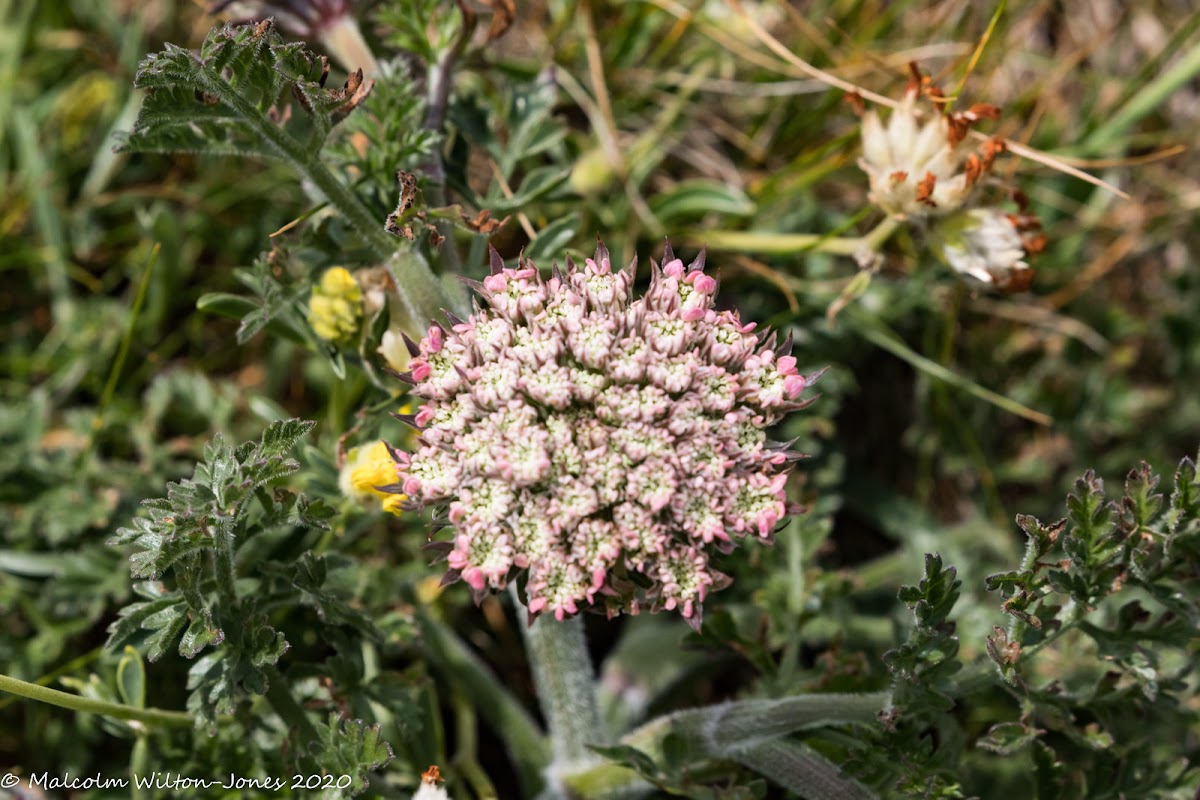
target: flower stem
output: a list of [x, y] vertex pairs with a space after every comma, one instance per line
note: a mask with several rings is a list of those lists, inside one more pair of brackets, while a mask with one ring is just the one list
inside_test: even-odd
[[237, 603], [236, 573], [234, 562], [234, 555], [233, 538], [229, 529], [232, 524], [232, 518], [219, 520], [212, 533], [215, 546], [213, 552], [214, 568], [218, 589], [224, 604], [231, 606]]
[[153, 708], [145, 709], [81, 696], [53, 689], [0, 674], [0, 690], [33, 700], [85, 713], [93, 713], [117, 719], [141, 722], [150, 725], [190, 728], [194, 726], [194, 718], [187, 713]]
[[227, 103], [296, 173], [314, 184], [334, 208], [340, 212], [381, 262], [385, 262], [393, 273], [397, 290], [406, 306], [419, 312], [418, 319], [434, 319], [441, 309], [454, 307], [437, 278], [421, 259], [392, 259], [399, 248], [399, 241], [385, 231], [383, 222], [375, 217], [367, 207], [319, 158], [318, 154], [309, 152], [296, 140], [266, 118], [246, 99], [221, 82], [208, 81], [207, 90]]
[[811, 251], [850, 256], [856, 256], [863, 252], [877, 252], [900, 226], [901, 222], [897, 218], [887, 217], [866, 234], [860, 237], [841, 237], [822, 234], [708, 230], [688, 233], [688, 240], [715, 250], [730, 251], [768, 255], [787, 255]]
[[[459, 6], [463, 17], [462, 24], [451, 42], [431, 59], [426, 77], [427, 92], [426, 101], [426, 116], [422, 127], [436, 135], [439, 139], [423, 169], [427, 182], [424, 192], [427, 205], [437, 208], [446, 205], [446, 175], [442, 149], [444, 145], [444, 127], [457, 62], [474, 32], [476, 21], [474, 14], [467, 14], [465, 7]], [[461, 264], [455, 242], [453, 224], [447, 219], [435, 219], [435, 226], [444, 240], [436, 255], [448, 274], [461, 273]], [[469, 305], [465, 297], [457, 297], [457, 311], [469, 311]]]
[[284, 722], [295, 730], [301, 746], [299, 754], [300, 759], [309, 759], [309, 747], [321, 740], [319, 735], [306, 713], [293, 696], [286, 680], [280, 671], [275, 666], [268, 666], [266, 670], [268, 678], [266, 697], [271, 706]]
[[[576, 617], [560, 621], [545, 615], [531, 624], [522, 626], [536, 688], [547, 726], [553, 753], [552, 772], [572, 771], [597, 759], [588, 749], [589, 744], [608, 744], [608, 737], [600, 718], [592, 665], [588, 651], [581, 617]], [[512, 593], [519, 614], [526, 613], [514, 587]]]

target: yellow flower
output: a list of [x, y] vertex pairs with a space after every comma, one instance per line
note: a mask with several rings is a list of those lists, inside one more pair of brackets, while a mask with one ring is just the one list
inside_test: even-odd
[[313, 288], [309, 304], [308, 322], [319, 337], [332, 342], [343, 344], [348, 342], [357, 334], [362, 313], [362, 292], [352, 274], [344, 267], [334, 267], [324, 273], [319, 284]]
[[407, 498], [402, 494], [394, 494], [381, 491], [377, 488], [398, 483], [396, 464], [383, 441], [377, 441], [369, 445], [352, 449], [341, 472], [339, 484], [343, 494], [356, 500], [380, 501], [383, 511], [396, 515], [401, 514], [401, 505]]

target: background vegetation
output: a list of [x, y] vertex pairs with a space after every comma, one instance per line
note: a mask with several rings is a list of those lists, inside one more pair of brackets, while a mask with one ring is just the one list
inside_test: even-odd
[[[813, 2], [806, 5], [579, 1], [522, 4], [504, 37], [483, 43], [492, 3], [458, 65], [445, 136], [447, 201], [509, 220], [489, 236], [458, 229], [456, 247], [466, 276], [485, 275], [488, 240], [510, 259], [523, 248], [540, 262], [589, 252], [600, 234], [619, 261], [660, 255], [665, 236], [686, 259], [706, 243], [727, 304], [794, 337], [802, 366], [827, 367], [818, 403], [785, 426], [808, 454], [793, 489], [810, 507], [771, 548], [745, 547], [725, 564], [735, 584], [710, 599], [700, 637], [674, 617], [587, 621], [615, 728], [657, 713], [726, 699], [894, 688], [902, 714], [888, 725], [840, 726], [795, 738], [885, 796], [1191, 797], [1197, 785], [1197, 515], [1187, 471], [1172, 490], [1175, 467], [1200, 442], [1200, 280], [1196, 273], [1200, 164], [1188, 148], [1200, 138], [1200, 14], [1188, 2], [1013, 2], [998, 11], [967, 2]], [[131, 636], [142, 656], [105, 646], [110, 625], [136, 600], [127, 549], [108, 543], [167, 482], [191, 476], [212, 437], [255, 442], [273, 420], [314, 419], [290, 483], [322, 512], [300, 520], [279, 495], [252, 513], [266, 543], [241, 561], [281, 603], [259, 610], [291, 646], [263, 675], [290, 688], [295, 713], [324, 726], [321, 768], [369, 776], [371, 796], [406, 796], [428, 764], [440, 764], [453, 797], [525, 796], [536, 783], [536, 760], [514, 755], [512, 715], [537, 714], [515, 618], [504, 597], [475, 605], [461, 584], [439, 592], [418, 516], [390, 517], [339, 492], [338, 461], [351, 446], [406, 434], [387, 414], [404, 402], [371, 348], [334, 350], [306, 328], [304, 304], [325, 267], [366, 265], [352, 231], [322, 214], [286, 165], [234, 157], [113, 153], [114, 134], [131, 130], [142, 96], [132, 88], [137, 63], [169, 42], [196, 49], [215, 21], [193, 2], [0, 2], [0, 626], [0, 673], [135, 705], [119, 675], [145, 668], [144, 705], [236, 719], [214, 735], [132, 725], [0, 695], [0, 763], [19, 773], [123, 774], [132, 763], [188, 774], [288, 774], [307, 766], [282, 744], [298, 723], [255, 695], [253, 675], [228, 707], [199, 708], [194, 663], [173, 652], [142, 666], [152, 642]], [[858, 166], [858, 120], [842, 96], [769, 48], [758, 27], [804, 60], [870, 90], [898, 98], [912, 60], [949, 91], [1005, 109], [997, 132], [1078, 165], [1129, 193], [1128, 199], [1045, 166], [1006, 155], [996, 171], [1021, 187], [1049, 237], [1030, 292], [1007, 296], [961, 280], [908, 229], [890, 239], [867, 287], [853, 258], [824, 252], [792, 234], [863, 235], [879, 222]], [[325, 154], [382, 223], [396, 201], [394, 170], [422, 166], [435, 142], [414, 133], [424, 113], [406, 81], [381, 82], [362, 110], [365, 150], [338, 128]], [[418, 11], [451, 34], [462, 21], [454, 6], [412, 1], [363, 4], [353, 11], [378, 54], [408, 50], [395, 68], [425, 75]], [[786, 796], [742, 765], [690, 771], [667, 749], [650, 765], [618, 752], [664, 791], [689, 796]], [[1143, 460], [1177, 496], [1156, 507], [1147, 471], [1131, 477], [1128, 501], [1106, 516], [1092, 497], [1106, 480], [1110, 498]], [[250, 308], [213, 294], [241, 295], [266, 308], [255, 336], [220, 313]], [[1066, 516], [1066, 494], [1075, 496], [1063, 536], [1042, 526]], [[862, 290], [833, 320], [830, 304]], [[507, 685], [513, 706], [485, 699]], [[314, 558], [329, 575], [304, 583]]]

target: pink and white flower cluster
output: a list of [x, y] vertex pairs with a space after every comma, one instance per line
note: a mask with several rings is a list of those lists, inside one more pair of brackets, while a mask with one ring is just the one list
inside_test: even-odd
[[413, 394], [425, 401], [411, 420], [422, 432], [415, 453], [396, 452], [398, 485], [416, 507], [437, 505], [455, 530], [454, 541], [434, 544], [448, 555], [448, 581], [463, 578], [479, 596], [522, 576], [530, 614], [553, 613], [559, 620], [589, 607], [634, 614], [647, 603], [652, 610], [675, 609], [697, 627], [705, 594], [729, 581], [709, 565], [713, 550], [730, 551], [735, 540], [750, 535], [767, 541], [790, 509], [783, 488], [794, 454], [786, 444], [768, 442], [764, 431], [788, 412], [808, 405], [797, 400], [811, 379], [800, 375], [788, 341], [776, 349], [774, 336], [760, 337], [732, 311], [714, 309], [715, 280], [703, 271], [703, 255], [687, 267], [667, 249], [663, 266], [652, 265], [651, 287], [643, 298], [633, 299], [635, 264], [614, 273], [603, 244], [593, 258], [544, 279], [530, 261], [508, 269], [493, 252], [491, 276], [474, 286], [485, 302], [469, 319], [431, 327], [410, 361]]

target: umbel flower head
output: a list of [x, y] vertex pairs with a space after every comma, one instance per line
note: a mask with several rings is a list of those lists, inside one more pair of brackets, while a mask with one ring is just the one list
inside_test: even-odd
[[[945, 112], [943, 96], [913, 64], [903, 101], [892, 112], [885, 127], [874, 108], [863, 113], [861, 130], [863, 153], [858, 165], [868, 174], [871, 201], [888, 214], [909, 217], [923, 217], [948, 213], [962, 206], [982, 175], [990, 169], [995, 159], [1005, 148], [1000, 139], [988, 140], [980, 153], [972, 152], [964, 141], [971, 126], [983, 118], [997, 119], [1000, 110], [993, 106], [980, 103], [961, 113]], [[932, 106], [929, 110], [918, 108], [918, 101], [926, 97]]]
[[790, 508], [783, 487], [795, 455], [786, 444], [768, 441], [764, 431], [788, 412], [805, 406], [798, 396], [815, 377], [800, 376], [788, 340], [776, 348], [775, 335], [759, 336], [733, 312], [714, 309], [716, 281], [704, 271], [704, 255], [687, 267], [667, 248], [663, 265], [652, 264], [651, 285], [644, 297], [633, 299], [635, 263], [615, 273], [603, 244], [582, 268], [569, 261], [545, 280], [530, 261], [508, 269], [493, 250], [491, 275], [475, 287], [483, 302], [467, 320], [432, 326], [412, 355], [410, 379], [422, 404], [410, 421], [421, 430], [414, 453], [395, 452], [400, 489], [416, 507], [437, 506], [436, 523], [454, 526], [453, 541], [432, 544], [449, 558], [446, 582], [464, 579], [478, 596], [519, 580], [531, 614], [551, 613], [559, 619], [586, 609], [636, 613], [642, 608], [676, 610], [698, 628], [705, 594], [729, 581], [709, 564], [714, 550], [729, 552], [746, 535], [768, 541]]

